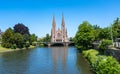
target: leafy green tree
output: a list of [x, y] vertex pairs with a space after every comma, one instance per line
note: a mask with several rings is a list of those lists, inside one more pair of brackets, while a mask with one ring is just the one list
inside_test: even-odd
[[92, 43], [94, 40], [94, 31], [93, 33], [94, 30], [90, 23], [86, 21], [84, 22], [83, 23], [79, 25], [78, 30], [75, 37], [75, 43], [77, 48], [82, 50], [87, 49], [89, 49], [90, 48]]
[[21, 23], [19, 23], [14, 26], [14, 31], [15, 33], [19, 33], [23, 35], [26, 34], [30, 35], [28, 34], [30, 34], [29, 31], [28, 27], [27, 27], [23, 24]]
[[99, 28], [101, 27], [97, 25], [93, 25], [94, 32], [93, 30], [95, 38], [95, 41], [100, 41], [100, 39], [99, 35], [102, 28]]
[[51, 36], [48, 34], [47, 33], [45, 39], [44, 37], [44, 42], [50, 42], [51, 40]]
[[2, 46], [8, 48], [10, 48], [14, 42], [14, 33], [12, 29], [10, 28], [9, 28], [3, 33], [2, 38]]
[[99, 49], [105, 54], [105, 52], [108, 48], [109, 45], [112, 45], [112, 41], [111, 40], [103, 39], [99, 45]]
[[116, 38], [120, 38], [120, 22], [119, 18], [117, 18], [112, 25], [112, 31], [114, 40], [114, 42]]
[[74, 39], [75, 38], [71, 37], [70, 36], [69, 41], [74, 41]]
[[15, 41], [14, 45], [15, 43], [18, 48], [23, 48], [24, 46], [24, 41], [23, 36], [19, 33], [15, 33], [14, 36], [14, 43]]
[[101, 39], [99, 40], [106, 39], [111, 39], [111, 35], [110, 31], [111, 33], [110, 28], [106, 27], [108, 28], [105, 28], [101, 29], [98, 37]]
[[32, 42], [36, 42], [37, 40], [37, 36], [35, 34], [31, 34], [30, 37], [30, 41]]

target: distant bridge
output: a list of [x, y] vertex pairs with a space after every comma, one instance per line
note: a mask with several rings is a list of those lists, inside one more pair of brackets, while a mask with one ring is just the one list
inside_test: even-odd
[[39, 44], [44, 44], [46, 46], [74, 46], [76, 44], [72, 41], [70, 42], [39, 42]]

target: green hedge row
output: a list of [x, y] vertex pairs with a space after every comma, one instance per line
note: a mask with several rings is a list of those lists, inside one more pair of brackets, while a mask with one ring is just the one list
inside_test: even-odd
[[99, 55], [99, 52], [97, 50], [91, 49], [89, 50], [87, 50], [82, 52], [85, 58], [87, 58], [91, 65], [91, 67], [92, 71], [96, 74], [120, 74], [120, 65], [117, 61], [116, 59], [111, 56], [109, 56]]

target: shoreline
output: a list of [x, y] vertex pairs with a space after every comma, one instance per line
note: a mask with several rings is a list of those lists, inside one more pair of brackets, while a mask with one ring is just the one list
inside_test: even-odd
[[[28, 50], [25, 48], [19, 49], [21, 48], [11, 49], [5, 48], [0, 46], [0, 53], [11, 52], [23, 50]], [[32, 49], [36, 48], [36, 46], [31, 46], [27, 49]]]

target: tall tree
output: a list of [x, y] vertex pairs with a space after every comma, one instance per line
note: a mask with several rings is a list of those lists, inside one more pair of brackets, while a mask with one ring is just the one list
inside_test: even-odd
[[99, 41], [100, 39], [99, 35], [101, 30], [100, 26], [96, 25], [93, 25], [93, 26], [94, 31], [95, 41]]
[[105, 28], [104, 28], [100, 30], [99, 36], [100, 40], [105, 39], [111, 39], [111, 35], [110, 32], [111, 32], [109, 27]]
[[115, 39], [120, 37], [120, 22], [119, 18], [117, 18], [112, 25], [112, 30], [114, 41]]
[[28, 27], [27, 27], [23, 24], [21, 23], [19, 23], [14, 26], [14, 31], [15, 33], [19, 33], [23, 35], [26, 34], [30, 35], [28, 34], [30, 34], [29, 31]]
[[83, 23], [79, 25], [78, 30], [75, 37], [75, 43], [77, 48], [82, 50], [87, 49], [89, 49], [90, 48], [92, 43], [94, 39], [94, 33], [93, 35], [94, 31], [93, 33], [94, 30], [90, 23], [86, 21], [83, 22]]
[[2, 38], [2, 46], [8, 48], [10, 48], [14, 42], [14, 33], [12, 29], [10, 28], [9, 28], [3, 33]]
[[15, 33], [14, 36], [14, 45], [15, 43], [18, 48], [23, 48], [24, 47], [24, 43], [23, 36], [19, 33]]
[[35, 34], [31, 34], [30, 37], [30, 44], [35, 44], [32, 42], [36, 42], [37, 40], [37, 36]]
[[46, 42], [50, 42], [51, 38], [49, 34], [46, 34], [45, 41]]

